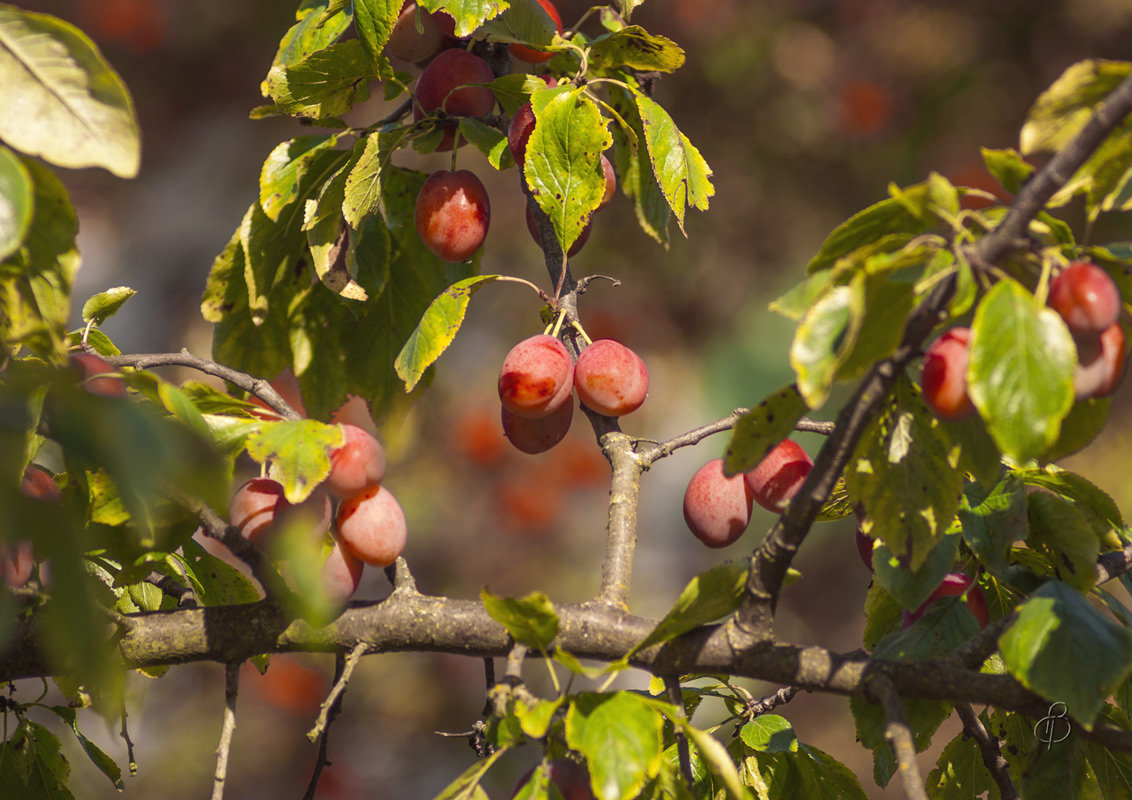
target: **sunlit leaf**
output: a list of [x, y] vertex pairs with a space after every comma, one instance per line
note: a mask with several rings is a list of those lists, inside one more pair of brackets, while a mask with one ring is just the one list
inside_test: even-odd
[[567, 745], [585, 755], [590, 772], [592, 788], [598, 800], [614, 800], [636, 796], [648, 780], [656, 776], [660, 769], [662, 754], [662, 716], [647, 699], [629, 692], [617, 692], [612, 694], [586, 693], [578, 695], [571, 704], [567, 713], [565, 730]]
[[1038, 305], [1032, 294], [1014, 280], [1006, 278], [997, 283], [984, 297], [977, 308], [971, 328], [970, 358], [967, 376], [970, 395], [989, 431], [1004, 454], [1020, 462], [1038, 456], [1057, 440], [1061, 422], [1073, 405], [1073, 375], [1077, 354], [1070, 333], [1061, 318], [1052, 310]]
[[542, 651], [546, 651], [559, 630], [559, 620], [549, 599], [541, 592], [532, 593], [522, 598], [502, 598], [494, 595], [485, 588], [481, 592], [481, 599], [491, 617], [504, 626], [516, 642]]
[[269, 467], [271, 476], [283, 484], [285, 496], [289, 502], [296, 504], [305, 500], [317, 485], [326, 478], [330, 469], [330, 452], [344, 444], [344, 435], [340, 426], [330, 425], [312, 420], [266, 422], [248, 438], [247, 453], [256, 461]]
[[406, 391], [411, 391], [422, 377], [425, 371], [450, 345], [462, 324], [471, 296], [483, 286], [498, 279], [498, 275], [484, 275], [458, 281], [443, 292], [429, 305], [416, 328], [409, 337], [394, 363], [398, 376], [404, 381]]
[[710, 196], [714, 196], [714, 188], [710, 180], [712, 171], [700, 153], [676, 126], [674, 121], [662, 107], [646, 95], [637, 93], [636, 102], [642, 123], [649, 159], [657, 182], [682, 232], [684, 231], [684, 219], [687, 207], [707, 211]]
[[124, 83], [86, 34], [70, 24], [50, 15], [29, 13], [7, 5], [0, 7], [0, 107], [10, 112], [0, 115], [0, 138], [15, 148], [59, 166], [74, 168], [98, 166], [126, 179], [136, 175], [140, 160], [140, 133], [132, 102]]
[[0, 145], [0, 262], [5, 259], [17, 250], [24, 239], [30, 226], [34, 204], [34, 189], [29, 172], [20, 159], [9, 149]]
[[668, 641], [700, 626], [720, 619], [738, 608], [744, 593], [749, 565], [747, 559], [737, 559], [725, 562], [693, 578], [685, 587], [674, 605], [648, 636], [632, 648], [629, 655], [648, 647]]

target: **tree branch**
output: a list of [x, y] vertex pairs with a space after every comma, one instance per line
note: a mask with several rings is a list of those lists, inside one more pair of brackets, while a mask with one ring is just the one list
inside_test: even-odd
[[304, 418], [287, 403], [268, 381], [194, 355], [184, 349], [179, 353], [118, 355], [105, 357], [105, 360], [113, 366], [127, 366], [142, 370], [165, 366], [183, 366], [217, 377], [250, 393], [261, 400], [286, 420], [300, 420]]
[[[205, 661], [236, 664], [256, 654], [284, 652], [349, 652], [363, 643], [368, 653], [395, 652], [443, 652], [478, 657], [507, 657], [515, 644], [479, 601], [454, 599], [396, 593], [378, 602], [352, 605], [331, 625], [319, 629], [284, 617], [271, 602], [130, 614], [135, 626], [117, 641], [117, 652], [127, 668]], [[1047, 713], [1049, 702], [1026, 689], [1008, 675], [985, 674], [945, 660], [907, 662], [874, 660], [862, 652], [841, 654], [816, 646], [769, 644], [737, 654], [730, 644], [725, 626], [706, 626], [662, 645], [635, 652], [629, 663], [657, 675], [726, 673], [814, 691], [846, 695], [861, 691], [866, 671], [883, 674], [903, 697], [990, 704], [1038, 719]], [[638, 617], [600, 603], [556, 606], [561, 626], [554, 645], [579, 658], [610, 662], [619, 660], [656, 627], [656, 620]], [[39, 626], [34, 616], [18, 625], [9, 648], [0, 654], [0, 682], [55, 674], [48, 652], [36, 635]], [[1090, 735], [1111, 748], [1132, 751], [1132, 734], [1098, 727]]]
[[974, 740], [980, 751], [983, 762], [998, 787], [1000, 800], [1018, 800], [1019, 796], [1010, 776], [1007, 763], [1001, 752], [1000, 742], [990, 736], [982, 722], [975, 713], [970, 704], [961, 703], [954, 706], [963, 724], [965, 733]]

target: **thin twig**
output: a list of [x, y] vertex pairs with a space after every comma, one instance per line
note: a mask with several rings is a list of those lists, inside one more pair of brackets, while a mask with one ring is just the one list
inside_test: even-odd
[[[331, 764], [328, 755], [329, 725], [337, 716], [340, 711], [342, 693], [339, 693], [333, 702], [323, 703], [323, 709], [329, 708], [330, 710], [318, 735], [318, 749], [314, 768], [306, 791], [303, 800], [314, 800], [323, 769]], [[347, 661], [345, 655], [337, 652], [335, 660], [335, 671], [334, 686], [344, 685], [342, 678], [345, 673]], [[355, 646], [354, 652], [363, 645]], [[320, 710], [320, 720], [324, 719]]]
[[[750, 408], [737, 408], [729, 415], [719, 420], [696, 428], [662, 442], [646, 442], [640, 439], [637, 450], [638, 457], [646, 469], [657, 461], [670, 455], [676, 450], [684, 447], [696, 445], [710, 436], [733, 429], [740, 419], [750, 412]], [[815, 420], [803, 417], [795, 425], [795, 431], [819, 433], [828, 436], [833, 434], [836, 427], [834, 422]]]
[[974, 740], [979, 749], [984, 764], [992, 776], [999, 790], [1000, 800], [1018, 800], [1019, 796], [1010, 776], [1007, 763], [1001, 752], [1001, 744], [999, 740], [992, 738], [970, 704], [961, 703], [954, 706], [963, 724], [965, 732]]
[[[693, 787], [695, 782], [688, 739], [683, 729], [677, 727], [674, 733], [681, 773], [689, 789]], [[669, 701], [676, 709], [677, 716], [687, 719], [679, 678], [672, 676], [665, 676], [664, 681]]]
[[138, 770], [138, 766], [135, 757], [134, 744], [129, 734], [127, 722], [127, 713], [124, 701], [121, 710], [121, 725], [119, 734], [125, 743], [127, 751], [127, 762], [130, 776], [136, 776]]
[[888, 678], [878, 673], [868, 678], [868, 687], [871, 693], [881, 704], [887, 719], [884, 736], [893, 748], [905, 795], [910, 800], [928, 800], [923, 780], [916, 757], [916, 750], [913, 735], [907, 719], [902, 701], [894, 686]]
[[229, 756], [234, 732], [236, 725], [236, 706], [238, 694], [240, 665], [237, 661], [226, 664], [225, 697], [225, 706], [221, 736], [216, 752], [217, 757], [212, 796], [212, 800], [223, 800]]
[[335, 682], [326, 699], [322, 704], [315, 725], [306, 735], [308, 740], [313, 743], [318, 737], [324, 734], [331, 721], [330, 717], [335, 708], [339, 705], [353, 672], [360, 660], [367, 652], [367, 643], [357, 643], [346, 658], [343, 668], [337, 672]]
[[801, 690], [796, 686], [787, 686], [780, 689], [773, 694], [765, 697], [757, 701], [748, 702], [746, 709], [751, 718], [768, 713], [775, 708], [788, 702]]
[[261, 400], [286, 420], [303, 420], [302, 415], [289, 405], [268, 381], [194, 355], [184, 349], [178, 353], [121, 355], [105, 357], [106, 361], [114, 366], [128, 366], [137, 369], [148, 369], [164, 366], [184, 366], [220, 378], [248, 392]]

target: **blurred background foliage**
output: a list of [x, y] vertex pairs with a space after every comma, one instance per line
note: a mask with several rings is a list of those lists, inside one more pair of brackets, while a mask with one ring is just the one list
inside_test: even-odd
[[[1027, 106], [1066, 66], [1082, 58], [1132, 58], [1132, 7], [1123, 0], [940, 0], [647, 0], [633, 21], [684, 46], [687, 66], [656, 84], [656, 95], [711, 165], [716, 189], [709, 213], [688, 216], [686, 241], [674, 227], [667, 252], [640, 232], [623, 197], [600, 215], [574, 271], [615, 276], [622, 284], [594, 283], [580, 303], [589, 335], [617, 337], [643, 354], [651, 373], [651, 398], [622, 424], [627, 433], [661, 440], [750, 404], [791, 380], [787, 359], [790, 322], [767, 311], [767, 303], [797, 280], [826, 233], [854, 212], [884, 196], [887, 183], [912, 184], [936, 170], [959, 184], [997, 191], [981, 164], [980, 147], [1013, 147]], [[79, 211], [81, 256], [75, 307], [96, 291], [125, 283], [140, 292], [105, 328], [124, 352], [210, 351], [210, 331], [198, 311], [207, 272], [254, 196], [261, 162], [278, 141], [305, 132], [294, 120], [248, 120], [280, 37], [293, 20], [296, 0], [34, 0], [21, 6], [54, 14], [80, 26], [98, 43], [133, 93], [143, 132], [142, 171], [132, 182], [94, 170], [61, 173]], [[514, 342], [540, 329], [537, 301], [521, 288], [500, 284], [477, 295], [454, 346], [441, 358], [433, 386], [416, 406], [384, 422], [378, 433], [390, 452], [389, 483], [411, 521], [407, 556], [423, 591], [473, 598], [485, 584], [497, 595], [543, 589], [557, 602], [584, 601], [599, 587], [608, 470], [579, 414], [565, 444], [540, 457], [523, 456], [501, 438], [494, 384], [501, 359]], [[331, 766], [320, 782], [319, 798], [431, 798], [474, 758], [464, 739], [434, 733], [468, 731], [483, 709], [483, 668], [478, 660], [439, 655], [389, 654], [365, 659], [347, 693], [344, 713], [330, 733]], [[228, 791], [236, 798], [301, 797], [316, 755], [304, 736], [328, 688], [334, 660], [327, 656], [277, 656], [265, 677], [246, 667]], [[199, 798], [208, 792], [223, 703], [223, 667], [198, 665], [173, 669], [161, 680], [130, 679], [128, 709], [140, 773], [126, 783], [125, 797]], [[688, 578], [724, 558], [745, 555], [773, 520], [758, 510], [744, 539], [723, 552], [706, 551], [685, 529], [679, 509], [685, 483], [699, 465], [723, 450], [718, 436], [660, 463], [645, 478], [632, 611], [662, 615]], [[805, 577], [782, 597], [779, 633], [789, 640], [851, 650], [859, 646], [868, 575], [857, 561], [849, 525], [825, 523], [796, 562]], [[495, 173], [482, 156], [465, 147], [458, 166], [476, 171], [487, 184], [494, 212], [481, 269], [548, 283], [539, 250], [525, 231], [517, 172]], [[872, 788], [870, 754], [856, 745], [845, 699], [802, 694], [784, 710], [803, 741], [830, 752], [855, 770], [875, 798], [900, 797], [899, 787]], [[1113, 422], [1100, 440], [1066, 462], [1132, 508], [1132, 492], [1119, 466], [1130, 442], [1127, 384], [1115, 399]], [[491, 771], [492, 797], [507, 798], [516, 778], [539, 757], [531, 747], [526, 760], [510, 759]], [[1094, 234], [1099, 242], [1129, 238], [1128, 219], [1104, 219]], [[401, 164], [427, 170], [447, 168], [449, 155], [404, 153]], [[80, 798], [116, 794], [97, 774], [73, 783]], [[388, 114], [379, 94], [347, 119], [362, 125]], [[377, 600], [389, 590], [383, 574], [368, 573], [359, 597]], [[114, 729], [90, 730], [121, 763], [126, 751]], [[588, 9], [586, 0], [557, 0], [568, 26]], [[546, 690], [545, 669], [530, 663], [531, 685]], [[707, 728], [718, 709], [704, 706], [695, 722]], [[78, 775], [91, 768], [81, 754], [70, 759]], [[343, 413], [354, 422], [367, 416], [356, 406]], [[778, 687], [750, 683], [756, 697]], [[812, 454], [821, 442], [799, 437]]]

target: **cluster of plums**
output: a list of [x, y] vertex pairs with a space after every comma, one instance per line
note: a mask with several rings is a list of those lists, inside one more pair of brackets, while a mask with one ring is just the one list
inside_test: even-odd
[[[414, 91], [413, 113], [415, 122], [439, 115], [442, 134], [436, 150], [448, 151], [457, 145], [458, 117], [484, 117], [495, 107], [495, 96], [487, 86], [496, 77], [487, 61], [462, 46], [462, 42], [454, 38], [454, 21], [446, 12], [430, 13], [418, 8], [415, 3], [406, 3], [386, 45], [391, 55], [423, 66]], [[414, 222], [423, 244], [440, 259], [454, 263], [468, 259], [482, 246], [490, 226], [491, 206], [485, 186], [475, 173], [463, 169], [434, 171], [420, 188], [414, 210]], [[516, 163], [523, 168], [527, 141], [536, 122], [529, 102], [514, 115], [508, 129], [508, 147]], [[552, 54], [514, 43], [508, 48], [514, 57], [531, 65], [548, 61]], [[599, 209], [609, 202], [617, 185], [612, 165], [603, 154], [600, 159], [607, 186]], [[538, 0], [562, 33], [561, 16], [550, 0]], [[528, 204], [526, 226], [537, 243], [541, 240]], [[588, 224], [571, 248], [569, 255], [573, 256], [589, 236]]]
[[300, 525], [320, 544], [329, 532], [332, 538], [332, 548], [321, 568], [322, 583], [329, 600], [342, 604], [357, 590], [365, 563], [381, 568], [392, 565], [404, 548], [407, 535], [407, 523], [401, 507], [392, 493], [381, 484], [385, 472], [386, 460], [382, 445], [365, 429], [342, 422], [345, 443], [330, 453], [331, 468], [328, 476], [302, 503], [294, 505], [286, 500], [282, 483], [267, 477], [252, 478], [240, 486], [229, 504], [229, 523], [240, 531], [241, 535], [267, 553], [271, 554], [275, 537], [289, 526]]
[[502, 424], [505, 435], [518, 450], [531, 454], [542, 453], [554, 446], [567, 434], [573, 415], [573, 392], [591, 410], [604, 416], [619, 417], [636, 410], [644, 401], [648, 388], [648, 371], [642, 359], [631, 349], [612, 339], [595, 340], [582, 350], [576, 363], [562, 341], [549, 334], [537, 334], [517, 343], [504, 358], [498, 381], [498, 392], [502, 409]]
[[752, 470], [730, 476], [725, 475], [723, 458], [711, 459], [692, 476], [685, 492], [683, 503], [684, 519], [694, 536], [709, 547], [720, 548], [729, 545], [740, 537], [749, 524], [754, 503], [780, 514], [803, 484], [814, 463], [803, 448], [791, 439], [783, 439]]
[[[1077, 400], [1110, 395], [1119, 384], [1124, 372], [1126, 359], [1125, 335], [1119, 321], [1122, 304], [1119, 289], [1110, 275], [1098, 265], [1083, 261], [1073, 263], [1058, 273], [1050, 283], [1048, 305], [1062, 317], [1075, 342], [1078, 362], [1074, 373], [1074, 390]], [[931, 410], [941, 419], [956, 420], [973, 415], [976, 410], [968, 393], [967, 380], [970, 328], [954, 327], [945, 332], [930, 344], [924, 354], [921, 379], [924, 400]]]

